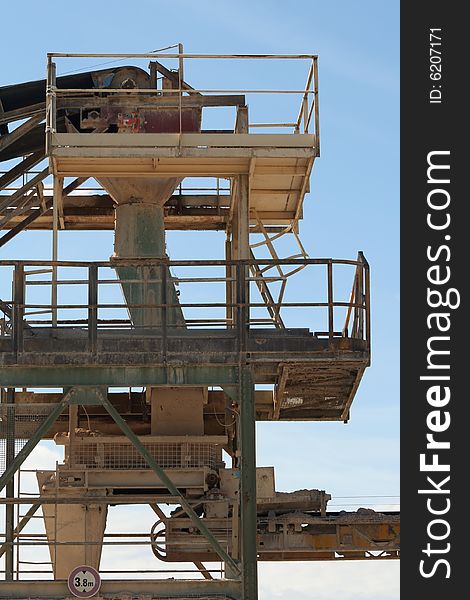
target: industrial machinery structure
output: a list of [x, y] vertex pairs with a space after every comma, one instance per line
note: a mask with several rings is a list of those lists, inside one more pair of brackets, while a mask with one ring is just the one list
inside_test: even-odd
[[[187, 55], [180, 48], [177, 54], [125, 55], [48, 55], [47, 79], [0, 88], [0, 159], [6, 167], [0, 177], [0, 247], [27, 229], [52, 230], [52, 260], [23, 260], [1, 260], [0, 341], [0, 437], [6, 526], [1, 542], [5, 579], [0, 585], [0, 598], [70, 598], [66, 578], [81, 564], [99, 570], [102, 550], [109, 541], [106, 531], [108, 507], [132, 504], [151, 506], [157, 520], [144, 543], [162, 564], [193, 564], [196, 572], [188, 579], [105, 579], [95, 597], [110, 599], [195, 598], [245, 600], [257, 599], [257, 560], [299, 560], [382, 559], [399, 557], [399, 514], [370, 511], [328, 512], [330, 495], [319, 489], [276, 492], [273, 468], [255, 466], [255, 421], [348, 421], [352, 401], [370, 359], [370, 269], [364, 255], [345, 260], [309, 258], [298, 238], [298, 226], [313, 164], [320, 152], [317, 56]], [[308, 65], [304, 90], [212, 90], [195, 88], [196, 79], [186, 77], [187, 64], [222, 59], [229, 74], [230, 62], [295, 61]], [[114, 253], [108, 262], [62, 261], [58, 249], [59, 230], [115, 230]], [[224, 258], [172, 260], [166, 255], [165, 230], [225, 230]], [[65, 453], [54, 470], [37, 470], [37, 492], [25, 496], [13, 478], [40, 440], [53, 440]], [[269, 93], [300, 98], [299, 117], [288, 122], [254, 122], [249, 116], [254, 100]], [[32, 519], [40, 517], [45, 529], [32, 540], [49, 548], [50, 579], [30, 582], [19, 550], [32, 539], [25, 533]], [[56, 71], [60, 59], [125, 59], [129, 64], [61, 76]], [[223, 108], [223, 125], [205, 127], [207, 115], [216, 108]], [[294, 256], [280, 257], [278, 247], [288, 239], [296, 245]], [[295, 276], [311, 284], [295, 290]], [[218, 561], [224, 566], [216, 572], [206, 565]], [[148, 69], [133, 64], [150, 58]]]

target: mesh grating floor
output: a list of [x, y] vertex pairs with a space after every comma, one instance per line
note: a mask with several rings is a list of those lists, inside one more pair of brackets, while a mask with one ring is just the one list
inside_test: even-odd
[[25, 444], [36, 432], [40, 426], [56, 406], [53, 404], [10, 404], [2, 403], [0, 406], [0, 472], [2, 473], [6, 470], [7, 456], [9, 462], [22, 449]]

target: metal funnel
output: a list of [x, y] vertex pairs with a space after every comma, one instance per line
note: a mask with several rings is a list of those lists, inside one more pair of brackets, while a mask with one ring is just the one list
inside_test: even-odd
[[[132, 321], [135, 327], [161, 327], [162, 310], [154, 306], [162, 304], [164, 299], [167, 304], [178, 304], [177, 294], [167, 266], [163, 264], [159, 266], [139, 266], [119, 265], [119, 259], [166, 258], [164, 222], [164, 205], [180, 182], [178, 178], [106, 178], [99, 181], [115, 201], [115, 237], [113, 258]], [[184, 318], [180, 308], [175, 306], [167, 309], [167, 322], [169, 326], [184, 325]], [[162, 280], [165, 276], [167, 281], [166, 290], [166, 300], [162, 288]]]

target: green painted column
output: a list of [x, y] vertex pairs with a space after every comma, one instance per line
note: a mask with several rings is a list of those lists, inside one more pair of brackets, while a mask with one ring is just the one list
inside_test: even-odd
[[[6, 415], [7, 417], [7, 423], [5, 445], [5, 465], [7, 469], [15, 459], [15, 409], [14, 405], [15, 399], [15, 388], [8, 388], [4, 394], [7, 405]], [[6, 547], [5, 554], [5, 580], [9, 581], [13, 580], [14, 563], [14, 549], [13, 545], [14, 537], [14, 504], [7, 504], [5, 507], [5, 543]], [[14, 480], [12, 477], [6, 485], [6, 497], [11, 498], [15, 497]]]
[[240, 479], [241, 541], [242, 577], [243, 600], [257, 600], [258, 596], [257, 571], [257, 515], [256, 484], [255, 405], [254, 386], [249, 366], [240, 366], [240, 403], [239, 432], [241, 454], [240, 467]]
[[115, 240], [114, 249], [117, 256], [125, 258], [137, 257], [142, 258], [161, 258], [165, 256], [164, 208], [152, 202], [136, 201], [130, 201], [116, 205]]
[[[178, 304], [178, 297], [167, 266], [119, 266], [118, 259], [147, 258], [166, 259], [164, 221], [164, 208], [152, 202], [130, 201], [116, 206], [115, 247], [116, 270], [122, 282], [122, 287], [132, 321], [136, 327], [160, 327], [162, 323], [162, 310], [158, 308], [141, 308], [131, 305], [141, 305]], [[184, 321], [182, 312], [180, 307], [173, 307], [166, 310], [167, 325], [172, 326], [178, 325], [183, 327]]]

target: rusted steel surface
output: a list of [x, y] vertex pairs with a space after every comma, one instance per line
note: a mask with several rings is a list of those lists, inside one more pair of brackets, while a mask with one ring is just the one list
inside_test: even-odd
[[[257, 538], [258, 560], [266, 561], [376, 560], [398, 559], [400, 555], [400, 514], [396, 512], [381, 513], [368, 509], [360, 509], [356, 512], [326, 513], [324, 517], [318, 514], [298, 511], [276, 515], [274, 510], [269, 516], [258, 516], [258, 533]], [[189, 531], [188, 520], [180, 517], [166, 519], [162, 525], [155, 540], [154, 550], [158, 559], [169, 562], [195, 560], [216, 561], [216, 557], [202, 537], [193, 531]], [[207, 525], [231, 547], [231, 532], [225, 519], [207, 518]]]
[[[211, 372], [208, 381], [227, 384], [231, 381], [230, 369], [236, 370], [242, 347], [256, 384], [277, 384], [275, 403], [258, 405], [256, 411], [257, 419], [320, 420], [348, 420], [350, 405], [369, 360], [370, 327], [368, 318], [358, 318], [357, 313], [369, 312], [367, 278], [354, 276], [353, 293], [347, 302], [333, 301], [333, 265], [349, 265], [354, 273], [368, 267], [363, 257], [356, 261], [323, 259], [308, 259], [285, 261], [265, 261], [269, 265], [291, 264], [298, 266], [328, 267], [329, 295], [325, 302], [282, 303], [280, 307], [330, 308], [326, 331], [312, 332], [307, 329], [267, 328], [251, 320], [250, 311], [264, 305], [248, 300], [188, 303], [167, 294], [167, 298], [151, 298], [148, 303], [137, 304], [129, 297], [124, 307], [132, 311], [147, 309], [161, 315], [155, 323], [101, 321], [99, 311], [116, 306], [99, 303], [60, 305], [61, 310], [86, 310], [84, 320], [59, 320], [56, 328], [49, 328], [47, 321], [36, 322], [21, 315], [25, 312], [49, 307], [30, 304], [19, 296], [10, 303], [16, 324], [12, 334], [0, 337], [0, 376], [13, 385], [51, 385], [66, 374], [68, 383], [124, 385], [135, 377], [143, 377], [142, 383], [157, 385], [173, 380], [180, 365], [185, 365], [186, 371], [181, 381], [191, 385], [191, 376], [200, 382], [205, 369]], [[123, 277], [120, 284], [131, 290], [141, 285], [139, 277], [127, 277], [123, 269], [153, 268], [156, 272], [147, 282], [161, 291], [158, 282], [170, 265], [194, 267], [194, 276], [180, 280], [199, 284], [212, 281], [210, 277], [197, 278], [197, 267], [224, 267], [225, 275], [216, 279], [221, 285], [231, 273], [226, 261], [169, 261], [162, 259], [114, 259], [112, 263], [63, 263], [68, 265], [93, 267], [96, 272], [94, 298], [98, 298], [99, 269], [115, 265]], [[247, 328], [231, 327], [230, 323], [201, 321], [196, 328], [189, 321], [180, 325], [169, 314], [177, 308], [183, 313], [195, 307], [211, 310], [221, 308], [226, 312], [227, 304], [231, 304], [238, 323], [246, 323]], [[348, 309], [348, 324], [335, 330], [331, 309], [338, 306]], [[16, 266], [17, 293], [23, 290], [21, 282], [25, 265], [19, 262]], [[234, 261], [237, 281], [251, 261]], [[123, 250], [140, 256], [142, 250], [134, 248], [133, 236]], [[154, 248], [153, 236], [139, 236], [139, 243]], [[68, 286], [88, 281], [67, 279]], [[26, 289], [36, 282], [28, 278]], [[27, 323], [28, 329], [22, 329], [19, 323]], [[31, 263], [28, 269], [43, 265]], [[93, 287], [88, 280], [90, 294]]]

